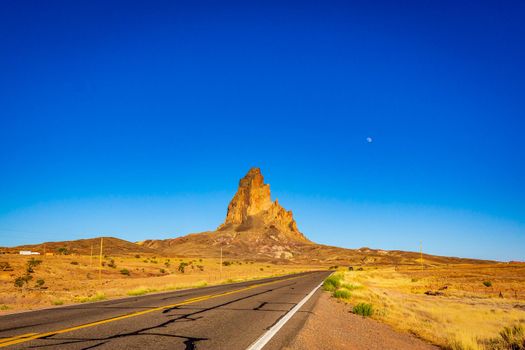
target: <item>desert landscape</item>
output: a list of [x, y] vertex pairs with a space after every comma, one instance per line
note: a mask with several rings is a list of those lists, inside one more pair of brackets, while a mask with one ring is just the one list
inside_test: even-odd
[[[352, 250], [316, 244], [300, 232], [291, 212], [281, 207], [277, 201], [272, 201], [269, 187], [258, 168], [253, 168], [240, 180], [237, 192], [229, 204], [225, 221], [216, 231], [192, 234], [178, 238], [165, 240], [146, 240], [134, 243], [111, 237], [105, 237], [63, 242], [52, 242], [1, 249], [0, 312], [7, 314], [17, 311], [39, 309], [56, 306], [91, 302], [232, 283], [323, 270], [333, 271], [322, 287], [331, 297], [331, 302], [349, 304], [353, 313], [385, 323], [399, 332], [414, 335], [430, 344], [453, 350], [506, 349], [512, 341], [523, 342], [522, 329], [525, 319], [525, 263], [509, 263], [436, 256], [413, 252], [389, 251], [366, 248]], [[39, 253], [29, 256], [19, 255], [19, 250]]]

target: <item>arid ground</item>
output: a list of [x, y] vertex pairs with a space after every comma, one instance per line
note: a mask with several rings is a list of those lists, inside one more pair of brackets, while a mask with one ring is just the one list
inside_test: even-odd
[[334, 275], [343, 277], [335, 288], [327, 286], [332, 292], [332, 296], [353, 306], [363, 303], [371, 305], [373, 309], [372, 318], [390, 325], [396, 330], [412, 334], [431, 343], [450, 349], [508, 349], [502, 343], [500, 332], [506, 327], [511, 327], [525, 324], [525, 264], [510, 264], [502, 263], [487, 265], [447, 265], [421, 268], [416, 266], [406, 267], [380, 267], [339, 271]]
[[[155, 292], [233, 282], [299, 272], [316, 269], [315, 266], [280, 265], [250, 261], [223, 260], [222, 270], [219, 259], [173, 258], [137, 254], [131, 256], [117, 257], [105, 256], [99, 271], [99, 257], [67, 255], [43, 256], [24, 256], [12, 254], [1, 254], [0, 259], [0, 314], [18, 310], [26, 310], [65, 304], [94, 301], [129, 295], [138, 295]], [[36, 261], [31, 268], [32, 272], [28, 272], [28, 261]], [[30, 279], [25, 281], [27, 275]]]

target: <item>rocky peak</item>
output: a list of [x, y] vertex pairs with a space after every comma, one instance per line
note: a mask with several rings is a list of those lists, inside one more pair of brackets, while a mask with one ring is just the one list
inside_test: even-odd
[[257, 228], [257, 229], [272, 228], [286, 234], [302, 240], [307, 240], [304, 236], [298, 229], [295, 221], [292, 212], [286, 210], [276, 201], [272, 203], [269, 185], [264, 183], [264, 179], [259, 168], [254, 167], [240, 180], [238, 190], [229, 204], [225, 222], [218, 228], [221, 229], [232, 227], [239, 231]]

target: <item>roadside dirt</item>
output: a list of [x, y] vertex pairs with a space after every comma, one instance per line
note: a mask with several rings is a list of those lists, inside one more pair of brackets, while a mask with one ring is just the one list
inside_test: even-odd
[[411, 335], [397, 332], [390, 327], [377, 321], [352, 314], [350, 305], [334, 300], [328, 293], [322, 292], [310, 316], [302, 329], [286, 349], [293, 350], [329, 349], [362, 350], [395, 350], [399, 349], [408, 350], [438, 350], [439, 348], [429, 344]]

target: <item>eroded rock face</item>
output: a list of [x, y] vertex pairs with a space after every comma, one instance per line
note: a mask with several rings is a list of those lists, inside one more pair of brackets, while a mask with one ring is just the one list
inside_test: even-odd
[[269, 185], [264, 183], [264, 179], [259, 168], [251, 168], [245, 177], [240, 180], [238, 190], [229, 205], [225, 222], [218, 229], [232, 228], [238, 231], [269, 228], [276, 229], [281, 233], [300, 240], [307, 240], [304, 236], [298, 229], [295, 221], [292, 212], [286, 210], [276, 201], [272, 203]]

